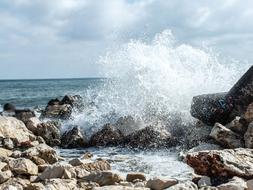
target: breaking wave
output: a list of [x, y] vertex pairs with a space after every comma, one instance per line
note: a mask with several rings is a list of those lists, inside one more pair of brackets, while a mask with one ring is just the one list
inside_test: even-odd
[[199, 94], [228, 91], [233, 85], [247, 69], [248, 65], [226, 59], [221, 59], [208, 48], [199, 49], [186, 44], [179, 44], [169, 30], [166, 30], [161, 33], [157, 34], [152, 41], [133, 40], [116, 48], [112, 48], [107, 54], [100, 59], [100, 65], [102, 69], [102, 73], [106, 75], [105, 82], [99, 88], [91, 89], [85, 92], [85, 100], [88, 105], [82, 114], [76, 116], [73, 122], [86, 128], [93, 127], [99, 127], [107, 122], [115, 122], [120, 116], [131, 116], [140, 121], [145, 125], [152, 124], [163, 124], [175, 115], [179, 116], [181, 122], [186, 122], [192, 119], [189, 114], [192, 97]]

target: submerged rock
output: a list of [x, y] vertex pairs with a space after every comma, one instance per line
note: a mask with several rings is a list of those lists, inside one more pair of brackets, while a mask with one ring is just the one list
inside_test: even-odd
[[230, 178], [236, 176], [241, 177], [247, 179], [253, 179], [253, 150], [249, 149], [237, 148], [239, 149], [230, 149], [220, 150], [204, 151], [196, 152], [187, 154], [186, 159], [187, 164], [191, 166], [197, 174], [212, 177], [225, 177]]
[[74, 126], [71, 130], [67, 131], [62, 135], [61, 140], [61, 146], [65, 148], [74, 148], [83, 147], [87, 146], [88, 142], [87, 141], [83, 135], [79, 127], [78, 126]]
[[221, 124], [217, 123], [216, 123], [213, 128], [210, 134], [210, 136], [216, 140], [221, 146], [228, 148], [235, 148], [244, 147], [244, 144], [241, 136], [235, 133]]

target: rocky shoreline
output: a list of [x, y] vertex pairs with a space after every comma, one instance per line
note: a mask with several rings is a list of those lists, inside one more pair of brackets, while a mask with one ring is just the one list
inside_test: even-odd
[[[6, 104], [0, 118], [0, 190], [72, 190], [76, 189], [113, 190], [151, 189], [158, 190], [167, 189], [184, 190], [223, 190], [232, 189], [239, 190], [244, 189], [253, 190], [253, 104], [249, 105], [247, 110], [232, 121], [224, 125], [217, 123], [213, 126], [207, 126], [200, 122], [193, 126], [188, 127], [184, 133], [168, 131], [166, 128], [149, 126], [136, 127], [137, 123], [131, 116], [121, 118], [115, 123], [108, 123], [89, 137], [80, 130], [79, 126], [72, 126], [69, 131], [61, 132], [61, 121], [71, 119], [72, 113], [83, 109], [84, 105], [81, 96], [65, 96], [62, 100], [56, 99], [50, 100], [38, 118], [33, 110], [17, 110], [14, 105]], [[65, 148], [77, 148], [119, 146], [132, 148], [147, 149], [167, 148], [181, 145], [183, 149], [179, 158], [195, 170], [191, 181], [180, 181], [176, 179], [164, 178], [158, 176], [154, 178], [148, 178], [144, 173], [128, 173], [125, 178], [111, 170], [109, 161], [99, 158], [94, 160], [91, 153], [86, 152], [79, 158], [74, 158], [68, 161], [58, 155], [54, 146]]]

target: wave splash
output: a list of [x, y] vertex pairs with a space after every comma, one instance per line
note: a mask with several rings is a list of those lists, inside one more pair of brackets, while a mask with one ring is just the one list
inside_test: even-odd
[[248, 65], [241, 65], [237, 62], [229, 60], [229, 62], [224, 63], [210, 50], [196, 48], [186, 44], [179, 44], [169, 30], [166, 30], [161, 33], [157, 34], [152, 41], [148, 42], [137, 40], [131, 40], [130, 42], [110, 51], [100, 59], [100, 64], [107, 79], [103, 85], [98, 88], [86, 91], [84, 96], [89, 105], [83, 113], [76, 116], [75, 123], [87, 128], [96, 126], [99, 127], [108, 122], [115, 122], [120, 116], [131, 116], [139, 120], [146, 125], [168, 124], [168, 120], [176, 115], [180, 115], [180, 122], [187, 122], [192, 119], [189, 114], [192, 97], [199, 94], [229, 91], [231, 87], [247, 69]]

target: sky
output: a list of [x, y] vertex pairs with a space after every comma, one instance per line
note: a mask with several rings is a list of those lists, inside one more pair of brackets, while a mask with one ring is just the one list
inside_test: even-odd
[[97, 63], [100, 56], [104, 55], [109, 48], [115, 44], [127, 43], [130, 39], [149, 38], [153, 38], [155, 34], [167, 29], [171, 30], [175, 37], [179, 42], [186, 43], [198, 47], [205, 44], [213, 48], [222, 55], [234, 58], [243, 64], [243, 62], [253, 62], [253, 0], [198, 0], [194, 1], [190, 0], [0, 0], [0, 79], [58, 78], [97, 77], [103, 75]]

